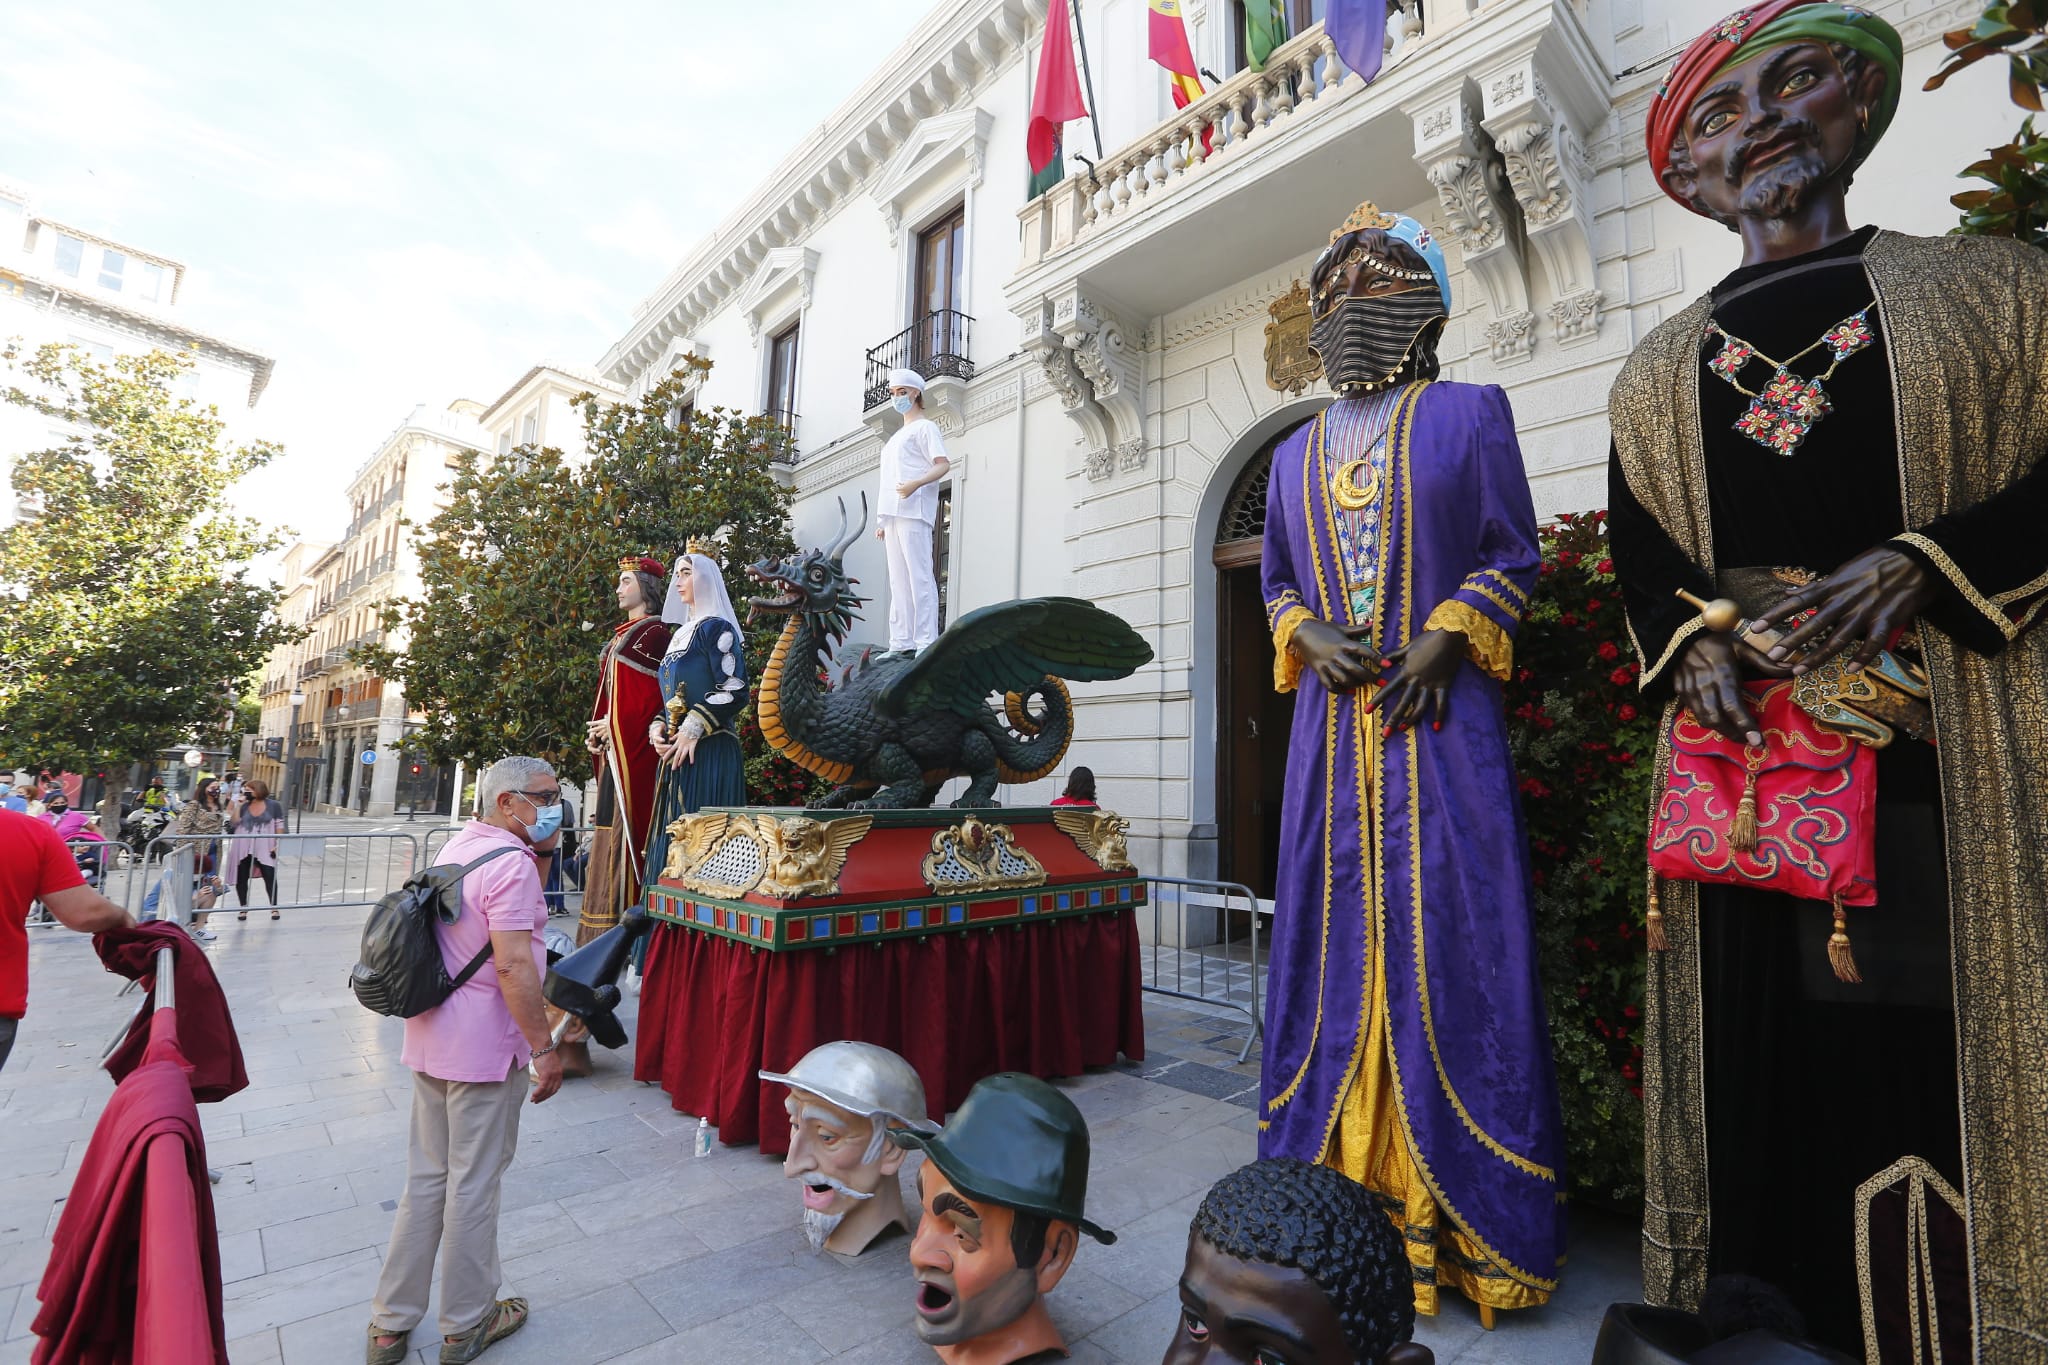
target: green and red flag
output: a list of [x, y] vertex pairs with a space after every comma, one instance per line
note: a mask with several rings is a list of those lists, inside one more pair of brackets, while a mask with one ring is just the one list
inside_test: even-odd
[[1034, 196], [1040, 178], [1051, 173], [1051, 183], [1056, 183], [1062, 174], [1061, 127], [1066, 122], [1088, 116], [1075, 61], [1068, 0], [1056, 0], [1048, 9], [1027, 131], [1027, 159], [1033, 175]]

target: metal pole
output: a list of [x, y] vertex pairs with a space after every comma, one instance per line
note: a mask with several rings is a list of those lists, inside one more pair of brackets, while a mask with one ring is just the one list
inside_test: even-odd
[[301, 705], [293, 705], [290, 731], [286, 738], [289, 748], [287, 752], [286, 790], [283, 803], [285, 814], [281, 822], [284, 832], [291, 833], [291, 812], [297, 800], [295, 777], [299, 760], [297, 752]]
[[1078, 43], [1089, 109], [1089, 117], [1098, 160], [1102, 159], [1104, 155], [1097, 117], [1095, 112], [1096, 100], [1094, 95], [1085, 39], [1085, 34], [1079, 12], [1079, 0], [1071, 0], [1075, 36]]

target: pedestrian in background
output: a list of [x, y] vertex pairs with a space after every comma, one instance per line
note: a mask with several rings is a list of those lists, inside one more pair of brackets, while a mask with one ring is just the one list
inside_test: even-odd
[[[192, 801], [181, 810], [172, 830], [173, 834], [194, 838], [194, 882], [202, 887], [217, 870], [221, 835], [225, 832], [228, 816], [222, 797], [221, 783], [210, 781], [202, 785]], [[202, 942], [210, 942], [217, 936], [206, 927], [207, 913], [198, 909], [196, 901], [191, 930], [192, 936]], [[266, 884], [274, 884], [271, 878], [266, 878]]]
[[276, 804], [270, 800], [267, 785], [259, 779], [247, 783], [248, 799], [226, 828], [233, 837], [229, 847], [229, 863], [233, 868], [239, 909], [237, 920], [246, 922], [251, 871], [260, 875], [269, 899], [272, 921], [280, 919], [276, 886], [277, 838], [280, 828], [280, 813]]
[[1091, 769], [1084, 766], [1078, 766], [1072, 770], [1063, 794], [1050, 802], [1054, 806], [1071, 806], [1094, 807], [1098, 804], [1097, 799], [1095, 777]]
[[495, 1298], [502, 1279], [497, 1233], [502, 1179], [513, 1158], [532, 1064], [531, 1103], [546, 1101], [560, 1086], [562, 1064], [546, 1023], [540, 991], [546, 962], [543, 872], [559, 842], [563, 807], [558, 779], [549, 763], [533, 757], [510, 757], [493, 764], [479, 781], [479, 814], [441, 851], [440, 864], [466, 864], [507, 846], [518, 851], [483, 862], [461, 880], [459, 917], [438, 931], [443, 962], [452, 978], [489, 943], [495, 972], [474, 974], [439, 1005], [406, 1021], [401, 1061], [415, 1073], [407, 1180], [375, 1295], [366, 1351], [367, 1365], [400, 1365], [411, 1357], [409, 1334], [425, 1317], [438, 1252], [441, 1265], [439, 1361], [461, 1365], [526, 1324], [527, 1301]]

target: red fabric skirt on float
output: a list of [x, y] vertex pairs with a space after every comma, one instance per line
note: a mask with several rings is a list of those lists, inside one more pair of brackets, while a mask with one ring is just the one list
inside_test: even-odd
[[1000, 1071], [1021, 1071], [1048, 1079], [1144, 1056], [1139, 944], [1134, 913], [1123, 910], [990, 930], [931, 934], [827, 951], [771, 952], [667, 922], [652, 928], [640, 998], [634, 1076], [661, 1084], [677, 1110], [710, 1120], [727, 1146], [756, 1142], [764, 1153], [785, 1154], [788, 1140], [782, 1088], [758, 1082], [759, 1070], [787, 1071], [809, 1050], [828, 1041], [857, 1040], [891, 1048], [917, 1068], [936, 1119], [957, 1107], [977, 1080]]

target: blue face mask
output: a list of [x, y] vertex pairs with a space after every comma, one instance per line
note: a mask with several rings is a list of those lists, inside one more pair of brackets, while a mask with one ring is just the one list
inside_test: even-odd
[[560, 801], [547, 806], [534, 805], [537, 822], [524, 827], [530, 841], [537, 843], [544, 841], [555, 834], [562, 826], [564, 810]]
[[911, 410], [915, 401], [911, 395], [898, 395], [893, 398], [892, 405], [899, 414], [907, 415]]

